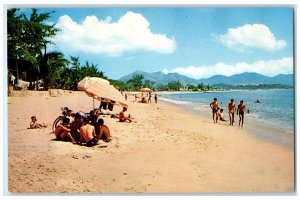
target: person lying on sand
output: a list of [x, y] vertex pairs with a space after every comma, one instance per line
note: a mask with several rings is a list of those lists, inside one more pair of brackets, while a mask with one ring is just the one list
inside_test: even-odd
[[132, 122], [132, 119], [130, 114], [127, 115], [125, 112], [127, 111], [127, 108], [125, 107], [122, 108], [124, 109], [120, 112], [119, 117], [119, 121], [122, 122], [128, 122], [126, 121], [131, 122]]
[[85, 141], [86, 145], [86, 146], [91, 147], [97, 144], [98, 143], [98, 139], [95, 136], [95, 127], [93, 125], [89, 124], [90, 119], [88, 117], [84, 117], [83, 120], [82, 126], [80, 128], [80, 142], [82, 145]]
[[109, 129], [105, 124], [104, 126], [104, 120], [100, 118], [98, 121], [99, 126], [96, 128], [99, 130], [96, 130], [97, 139], [100, 140], [98, 139], [102, 139], [106, 142], [110, 142], [111, 141], [111, 137]]
[[62, 124], [58, 124], [58, 126], [57, 126], [55, 131], [54, 132], [55, 135], [57, 140], [61, 141], [65, 141], [69, 140], [72, 141], [73, 144], [76, 144], [76, 141], [75, 141], [70, 133], [69, 124], [70, 126], [70, 119], [68, 118], [63, 118]]
[[47, 125], [43, 124], [41, 124], [37, 123], [37, 118], [34, 116], [31, 117], [30, 127], [27, 129], [37, 129], [47, 127]]

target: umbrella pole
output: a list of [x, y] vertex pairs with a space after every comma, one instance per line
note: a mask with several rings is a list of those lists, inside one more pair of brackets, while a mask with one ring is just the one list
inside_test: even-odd
[[93, 100], [93, 110], [95, 108], [94, 105], [94, 97]]

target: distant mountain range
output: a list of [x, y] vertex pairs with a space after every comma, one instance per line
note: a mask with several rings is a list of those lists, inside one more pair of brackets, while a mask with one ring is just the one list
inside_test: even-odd
[[212, 77], [204, 79], [195, 79], [184, 76], [177, 73], [171, 73], [165, 74], [160, 71], [151, 73], [141, 71], [137, 71], [122, 77], [118, 80], [126, 82], [131, 79], [134, 75], [141, 74], [144, 76], [144, 80], [154, 81], [155, 85], [162, 84], [167, 84], [173, 81], [180, 81], [183, 85], [190, 84], [196, 84], [201, 83], [213, 85], [218, 84], [234, 85], [238, 85], [265, 84], [277, 84], [293, 86], [293, 74], [280, 74], [276, 76], [272, 77], [265, 76], [257, 73], [248, 73], [248, 72], [227, 77], [222, 75], [216, 75]]

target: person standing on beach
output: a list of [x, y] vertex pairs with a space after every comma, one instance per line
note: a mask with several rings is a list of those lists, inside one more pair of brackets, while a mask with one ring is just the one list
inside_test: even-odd
[[155, 100], [156, 105], [157, 103], [157, 94], [155, 94], [154, 98]]
[[233, 125], [234, 121], [234, 115], [236, 108], [236, 106], [234, 102], [234, 99], [231, 99], [230, 103], [228, 105], [229, 117], [230, 121], [230, 125], [234, 126]]
[[243, 102], [243, 100], [241, 100], [239, 105], [238, 106], [238, 113], [237, 113], [239, 116], [239, 125], [242, 129], [243, 128], [244, 118], [244, 113], [246, 106]]
[[148, 105], [150, 103], [151, 105], [151, 98], [152, 96], [150, 91], [149, 93], [148, 97], [149, 95], [148, 101]]
[[212, 110], [213, 119], [214, 123], [217, 123], [218, 119], [218, 108], [219, 110], [217, 98], [214, 98], [214, 101], [210, 103], [210, 106]]

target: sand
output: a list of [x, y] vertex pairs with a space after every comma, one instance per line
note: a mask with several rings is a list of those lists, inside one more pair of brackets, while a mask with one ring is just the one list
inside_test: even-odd
[[[273, 192], [277, 194], [285, 192], [294, 192], [295, 188], [294, 181], [294, 149], [258, 139], [235, 126], [231, 127], [225, 123], [213, 124], [212, 119], [191, 113], [160, 100], [157, 104], [141, 104], [131, 102], [131, 95], [128, 102], [129, 106], [128, 112], [135, 118], [135, 122], [129, 123], [120, 123], [115, 119], [103, 116], [105, 123], [110, 129], [112, 136], [112, 141], [108, 143], [100, 141], [98, 145], [91, 148], [72, 144], [68, 142], [55, 141], [51, 126], [53, 121], [60, 113], [60, 108], [66, 106], [74, 110], [87, 112], [93, 108], [93, 100], [82, 92], [74, 92], [59, 90], [54, 90], [50, 96], [48, 92], [35, 92], [31, 91], [15, 92], [8, 99], [8, 161], [7, 165], [8, 173], [8, 190], [11, 194], [28, 193], [48, 194], [65, 193], [91, 193], [95, 194], [110, 193], [196, 193], [201, 194], [214, 193]], [[28, 129], [31, 115], [37, 116], [38, 122], [48, 124], [48, 128], [38, 129]], [[117, 113], [123, 108], [115, 106], [113, 110]], [[95, 100], [95, 106], [99, 106], [99, 102]]]

